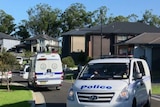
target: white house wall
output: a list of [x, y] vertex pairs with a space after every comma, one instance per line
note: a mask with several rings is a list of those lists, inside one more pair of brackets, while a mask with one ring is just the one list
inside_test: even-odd
[[20, 42], [19, 40], [13, 40], [7, 39], [3, 39], [3, 43], [2, 41], [3, 45], [3, 47], [7, 50], [8, 50], [21, 43]]
[[45, 45], [57, 46], [57, 43], [55, 41], [51, 40], [45, 40]]
[[[53, 41], [55, 40], [50, 40], [38, 39], [38, 41], [37, 39], [38, 43], [33, 45], [31, 45], [31, 50], [33, 53], [33, 47], [35, 47], [37, 52], [46, 51], [47, 51], [46, 47], [47, 45], [52, 46], [58, 46], [58, 42]], [[41, 51], [40, 49], [41, 47]], [[51, 49], [50, 50], [51, 52]]]

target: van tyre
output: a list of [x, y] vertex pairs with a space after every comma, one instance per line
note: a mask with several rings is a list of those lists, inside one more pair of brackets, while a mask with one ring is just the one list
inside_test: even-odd
[[147, 102], [144, 106], [145, 107], [151, 107], [151, 96], [149, 95]]
[[137, 107], [137, 104], [135, 99], [134, 98], [132, 105], [132, 107]]
[[56, 86], [56, 90], [60, 90], [61, 88], [61, 86]]

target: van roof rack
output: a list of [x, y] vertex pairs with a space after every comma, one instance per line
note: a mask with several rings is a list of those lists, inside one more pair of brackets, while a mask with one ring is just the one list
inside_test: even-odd
[[102, 54], [101, 59], [110, 58], [133, 58], [133, 55], [103, 55]]

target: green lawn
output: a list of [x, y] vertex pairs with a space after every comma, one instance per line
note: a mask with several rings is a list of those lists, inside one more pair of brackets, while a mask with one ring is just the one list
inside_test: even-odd
[[[32, 92], [26, 88], [22, 86], [10, 86], [11, 90], [12, 91], [8, 92], [6, 86], [1, 86], [0, 84], [0, 107], [30, 107], [30, 105], [28, 101], [31, 101], [32, 99]], [[160, 84], [152, 84], [152, 94], [160, 94]], [[74, 81], [69, 80], [72, 82]]]
[[160, 96], [160, 84], [152, 84], [152, 94], [159, 94]]
[[0, 107], [29, 107], [32, 105], [27, 102], [32, 100], [32, 92], [26, 88], [22, 86], [10, 86], [11, 90], [11, 91], [8, 92], [6, 86], [0, 86]]

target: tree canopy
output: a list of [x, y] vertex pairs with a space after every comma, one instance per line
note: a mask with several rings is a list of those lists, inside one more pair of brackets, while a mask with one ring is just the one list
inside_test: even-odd
[[17, 24], [14, 24], [14, 19], [11, 15], [7, 14], [2, 10], [0, 10], [0, 32], [6, 33], [7, 34], [11, 34], [14, 30], [15, 32], [15, 25]]
[[86, 8], [83, 4], [79, 3], [74, 3], [76, 4], [71, 4], [71, 6], [66, 9], [62, 14], [61, 16], [63, 17], [61, 19], [62, 23], [62, 28], [63, 32], [68, 31], [72, 29], [80, 28], [85, 27], [87, 27], [91, 25], [92, 21], [92, 12], [88, 12], [87, 13]]
[[31, 34], [35, 35], [42, 34], [46, 34], [53, 37], [57, 34], [59, 34], [60, 30], [59, 32], [60, 20], [61, 10], [60, 10], [56, 8], [57, 9], [53, 9], [47, 4], [39, 4], [37, 5], [33, 8], [29, 9], [27, 12], [29, 17], [29, 21], [26, 22], [27, 26], [27, 27], [29, 30]]
[[22, 41], [31, 36], [33, 36], [41, 34], [46, 34], [53, 37], [59, 37], [63, 31], [64, 32], [74, 29], [86, 27], [91, 27], [100, 24], [106, 24], [114, 22], [140, 22], [148, 24], [153, 26], [160, 27], [160, 16], [156, 15], [152, 13], [152, 10], [147, 10], [142, 14], [142, 18], [140, 20], [137, 15], [133, 13], [127, 16], [119, 15], [117, 16], [112, 13], [113, 14], [108, 15], [109, 10], [106, 6], [102, 6], [97, 9], [93, 11], [87, 11], [85, 6], [83, 4], [79, 3], [74, 3], [72, 4], [67, 8], [63, 11], [57, 8], [53, 9], [50, 5], [46, 4], [41, 4], [41, 3], [27, 10], [28, 18], [23, 20], [19, 24], [19, 25], [14, 24], [14, 18], [10, 15], [6, 14], [3, 10], [0, 10], [0, 32], [2, 32], [8, 34], [12, 34], [14, 31], [14, 35], [15, 35], [22, 39]]

